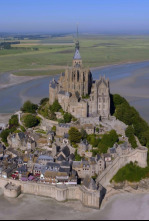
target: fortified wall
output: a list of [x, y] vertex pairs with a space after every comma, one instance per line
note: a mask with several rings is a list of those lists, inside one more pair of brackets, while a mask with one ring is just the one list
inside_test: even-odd
[[1, 178], [0, 181], [0, 186], [4, 191], [4, 195], [11, 197], [17, 196], [17, 190], [15, 194], [13, 188], [12, 190], [12, 194], [10, 189], [6, 190], [7, 185], [8, 187], [8, 183], [11, 183], [11, 185], [15, 185], [19, 187], [21, 187], [21, 193], [35, 195], [52, 198], [60, 202], [63, 202], [67, 200], [79, 200], [84, 206], [93, 208], [98, 209], [99, 209], [101, 203], [103, 198], [103, 194], [102, 190], [100, 191], [92, 191], [87, 189], [83, 186], [57, 186], [47, 184], [29, 183], [9, 179], [5, 179]]
[[144, 147], [140, 147], [129, 153], [131, 154], [121, 156], [116, 158], [112, 163], [112, 164], [108, 166], [102, 174], [98, 176], [97, 181], [97, 183], [100, 183], [105, 189], [110, 182], [110, 181], [114, 176], [121, 168], [125, 166], [131, 162], [136, 163], [134, 162], [138, 162], [138, 165], [143, 168], [147, 167], [147, 155], [148, 149]]

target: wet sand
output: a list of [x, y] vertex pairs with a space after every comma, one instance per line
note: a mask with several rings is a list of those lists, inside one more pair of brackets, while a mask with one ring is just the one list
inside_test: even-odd
[[42, 76], [34, 76], [36, 77], [28, 76], [17, 76], [7, 72], [7, 73], [0, 74], [0, 89], [2, 89], [17, 85], [23, 83], [34, 80], [35, 79], [40, 79], [44, 77]]
[[86, 208], [78, 201], [71, 201], [64, 203], [59, 203], [51, 199], [36, 196], [22, 195], [16, 199], [12, 199], [4, 198], [1, 194], [0, 199], [0, 220], [10, 220], [8, 219], [15, 220], [148, 220], [149, 214], [148, 205], [149, 207], [149, 194], [139, 194], [135, 195], [131, 194], [124, 194], [112, 197], [110, 201], [106, 204], [104, 208], [100, 210], [97, 210]]
[[5, 124], [7, 124], [12, 115], [13, 114], [0, 114], [0, 123]]

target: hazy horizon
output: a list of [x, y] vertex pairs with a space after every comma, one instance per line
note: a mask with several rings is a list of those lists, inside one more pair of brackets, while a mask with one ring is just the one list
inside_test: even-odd
[[149, 34], [149, 24], [148, 26], [149, 16], [148, 10], [149, 6], [149, 0], [103, 0], [105, 1], [99, 0], [74, 0], [76, 1], [68, 0], [20, 0], [4, 0], [6, 1], [0, 0], [1, 9], [0, 18], [0, 32], [11, 33], [56, 33], [74, 33], [78, 22], [79, 26], [80, 33], [85, 33], [92, 34], [90, 33], [103, 34]]

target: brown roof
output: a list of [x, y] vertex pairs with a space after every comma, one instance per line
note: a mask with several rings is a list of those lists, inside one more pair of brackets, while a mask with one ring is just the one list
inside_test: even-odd
[[61, 177], [59, 176], [68, 176], [68, 174], [64, 172], [56, 172], [46, 171], [45, 174], [45, 178], [56, 178], [57, 176]]

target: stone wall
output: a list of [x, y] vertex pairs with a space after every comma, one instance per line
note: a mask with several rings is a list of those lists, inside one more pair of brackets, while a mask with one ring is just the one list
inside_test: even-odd
[[132, 151], [130, 154], [121, 156], [116, 158], [112, 163], [112, 164], [108, 166], [104, 172], [100, 175], [99, 175], [97, 179], [97, 183], [99, 183], [106, 188], [110, 181], [119, 170], [120, 169], [131, 162], [135, 162], [137, 161], [139, 166], [143, 168], [147, 167], [147, 155], [148, 149], [144, 147], [140, 147]]
[[98, 209], [99, 209], [102, 195], [102, 191], [92, 191], [88, 190], [83, 186], [60, 186], [60, 187], [52, 185], [41, 184], [28, 182], [24, 182], [1, 178], [0, 181], [0, 189], [1, 187], [4, 191], [5, 186], [10, 182], [18, 186], [21, 186], [21, 192], [25, 194], [30, 194], [35, 195], [52, 198], [60, 202], [62, 202], [68, 200], [77, 200], [81, 201], [84, 206], [93, 208]]

